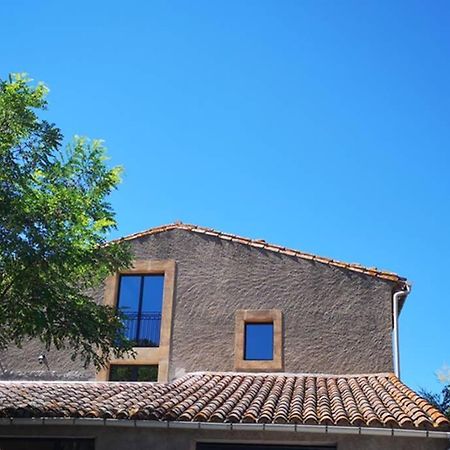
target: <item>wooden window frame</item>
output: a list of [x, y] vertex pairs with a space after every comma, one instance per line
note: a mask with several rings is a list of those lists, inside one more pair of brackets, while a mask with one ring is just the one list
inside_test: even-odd
[[[235, 358], [235, 370], [240, 371], [283, 371], [283, 338], [282, 315], [281, 310], [271, 309], [269, 310], [237, 310], [235, 316], [235, 346], [234, 350]], [[273, 323], [273, 360], [244, 360], [245, 350], [245, 327], [246, 323]]]
[[[139, 275], [164, 274], [163, 304], [162, 305], [160, 339], [160, 343], [159, 347], [134, 347], [136, 358], [128, 357], [110, 360], [110, 364], [119, 365], [158, 365], [158, 382], [167, 382], [169, 374], [169, 365], [172, 323], [174, 290], [175, 288], [176, 264], [174, 260], [135, 260], [132, 267], [107, 278], [105, 282], [104, 304], [113, 307], [117, 307], [119, 284], [121, 275]], [[97, 381], [109, 381], [109, 367], [99, 371], [96, 377]]]

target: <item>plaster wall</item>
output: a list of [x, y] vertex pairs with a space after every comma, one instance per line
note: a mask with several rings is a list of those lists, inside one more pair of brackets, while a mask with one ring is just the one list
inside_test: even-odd
[[136, 258], [172, 258], [178, 261], [175, 288], [175, 301], [170, 364], [170, 379], [190, 371], [206, 370], [234, 371], [235, 311], [241, 309], [280, 309], [283, 315], [284, 357], [284, 372], [361, 373], [392, 371], [391, 324], [391, 307], [392, 283], [387, 282], [346, 270], [283, 255], [181, 230], [175, 230], [133, 241]]
[[0, 437], [16, 436], [22, 438], [30, 436], [39, 437], [74, 437], [95, 438], [95, 450], [195, 450], [197, 442], [261, 443], [270, 444], [305, 445], [336, 445], [338, 450], [445, 450], [449, 447], [446, 439], [372, 436], [361, 436], [322, 434], [307, 434], [291, 432], [282, 433], [278, 432], [228, 431], [158, 429], [126, 427], [70, 426], [54, 426], [50, 425], [38, 426], [9, 425], [0, 427]]
[[[392, 371], [391, 326], [391, 300], [393, 283], [350, 271], [288, 256], [183, 230], [173, 230], [130, 241], [136, 259], [175, 259], [176, 267], [172, 337], [169, 365], [170, 380], [191, 371], [234, 371], [235, 311], [245, 309], [280, 309], [283, 316], [283, 368], [284, 372], [363, 373]], [[36, 340], [18, 350], [12, 348], [0, 355], [0, 363], [4, 379], [95, 379], [93, 369], [84, 370], [79, 363], [70, 361], [69, 352], [51, 351], [48, 355], [50, 371], [38, 364], [37, 358], [43, 348]], [[100, 289], [95, 295], [96, 301], [102, 301], [103, 293]]]

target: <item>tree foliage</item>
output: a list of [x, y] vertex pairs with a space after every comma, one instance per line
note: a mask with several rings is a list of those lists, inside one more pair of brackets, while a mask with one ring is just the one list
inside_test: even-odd
[[436, 373], [439, 381], [445, 385], [440, 393], [433, 393], [427, 390], [423, 389], [420, 390], [420, 395], [432, 404], [450, 419], [450, 367], [445, 367]]
[[423, 397], [434, 406], [450, 419], [450, 385], [446, 385], [442, 390], [441, 393], [433, 393], [426, 390], [421, 390], [419, 394]]
[[130, 264], [131, 257], [128, 247], [117, 243], [106, 244], [106, 236], [117, 225], [108, 197], [120, 182], [120, 167], [107, 167], [105, 149], [101, 141], [76, 137], [68, 146], [62, 147], [63, 137], [59, 128], [37, 116], [47, 106], [46, 98], [47, 88], [42, 84], [33, 84], [25, 75], [14, 75], [5, 80], [0, 80], [0, 347], [4, 348], [11, 344], [20, 345], [29, 338], [39, 338], [47, 348], [70, 348], [73, 359], [79, 356], [86, 366], [92, 362], [97, 369], [104, 365], [110, 356], [120, 357], [131, 350], [130, 342], [124, 338], [122, 322], [114, 309], [95, 303], [90, 297], [106, 276]]

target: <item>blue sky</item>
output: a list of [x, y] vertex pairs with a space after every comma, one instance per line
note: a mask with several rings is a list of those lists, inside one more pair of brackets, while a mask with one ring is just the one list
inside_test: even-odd
[[177, 220], [208, 226], [339, 259], [392, 270], [406, 276], [414, 287], [401, 316], [401, 356], [403, 380], [413, 387], [440, 388], [433, 372], [450, 362], [449, 327], [450, 181], [450, 27], [450, 3], [446, 1], [343, 1], [337, 0], [285, 1], [79, 1], [75, 2], [3, 0], [0, 12], [0, 78], [11, 72], [28, 72], [35, 80], [44, 80], [51, 88], [49, 118], [60, 126], [67, 137], [76, 134], [105, 139], [113, 163], [125, 166], [123, 183], [112, 199], [119, 221], [118, 236]]

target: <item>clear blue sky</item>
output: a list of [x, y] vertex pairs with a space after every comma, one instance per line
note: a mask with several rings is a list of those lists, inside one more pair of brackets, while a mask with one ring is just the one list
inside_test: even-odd
[[179, 219], [352, 262], [389, 269], [404, 275], [413, 283], [413, 290], [401, 315], [401, 355], [404, 380], [414, 388], [424, 386], [439, 389], [433, 373], [450, 360], [449, 327], [450, 195], [450, 1], [337, 1], [249, 1], [38, 1], [2, 0], [0, 12], [0, 77], [19, 70], [47, 83], [51, 89], [48, 117], [61, 126], [67, 137], [76, 134], [105, 138], [113, 163], [125, 166], [124, 182], [112, 199], [120, 224], [116, 237]]

